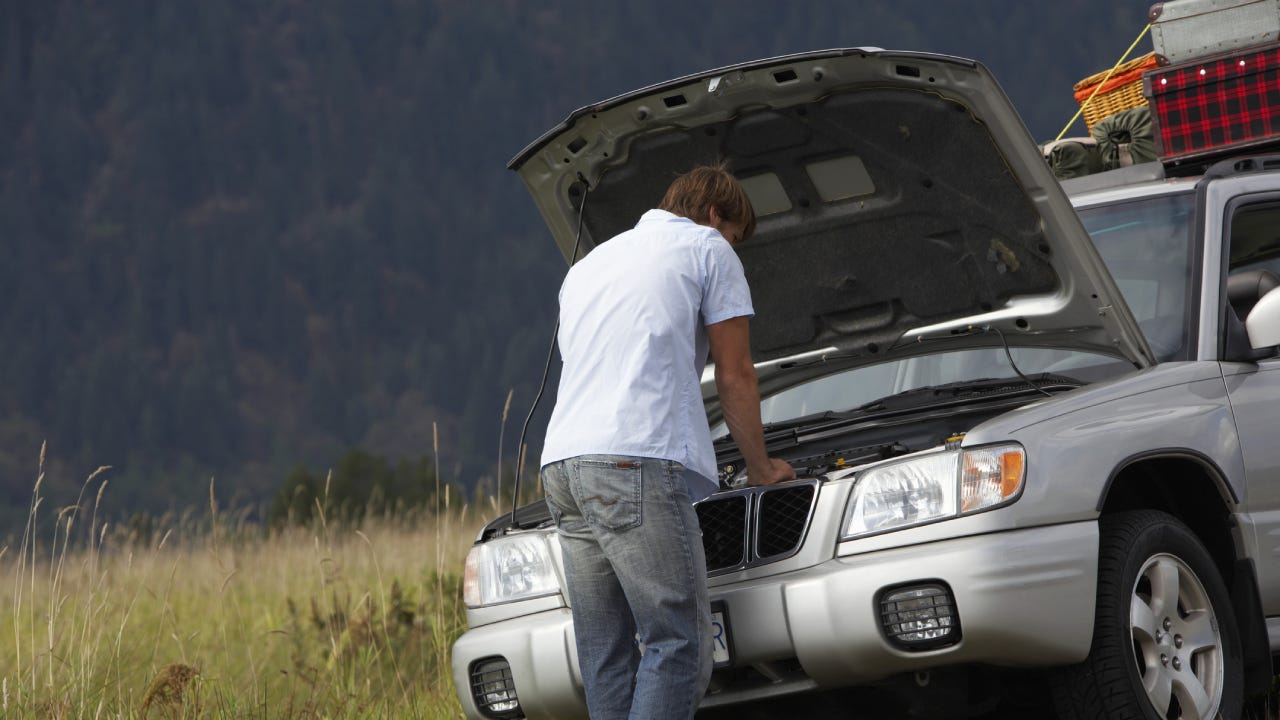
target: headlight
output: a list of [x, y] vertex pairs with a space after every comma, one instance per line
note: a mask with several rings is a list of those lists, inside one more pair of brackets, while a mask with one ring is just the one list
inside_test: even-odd
[[551, 557], [548, 533], [539, 532], [501, 537], [473, 547], [467, 557], [463, 584], [464, 601], [468, 607], [477, 607], [538, 597], [559, 592], [559, 587]]
[[1024, 476], [1025, 454], [1020, 446], [1011, 444], [963, 450], [943, 451], [873, 468], [862, 474], [855, 485], [845, 525], [844, 538], [882, 532], [984, 510], [1011, 500], [1020, 492]]

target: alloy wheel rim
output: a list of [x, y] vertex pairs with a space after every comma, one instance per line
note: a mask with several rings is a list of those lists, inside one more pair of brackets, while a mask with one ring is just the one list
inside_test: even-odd
[[1178, 557], [1168, 554], [1157, 554], [1147, 559], [1135, 580], [1130, 602], [1130, 629], [1137, 671], [1148, 699], [1158, 715], [1167, 720], [1208, 720], [1216, 716], [1223, 692], [1224, 666], [1221, 632], [1205, 587], [1191, 568]]

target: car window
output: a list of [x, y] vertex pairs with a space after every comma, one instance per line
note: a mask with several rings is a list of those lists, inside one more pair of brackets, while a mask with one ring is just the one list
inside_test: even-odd
[[[857, 368], [804, 383], [763, 398], [761, 406], [763, 423], [768, 424], [822, 412], [848, 410], [887, 396], [920, 388], [970, 380], [1017, 377], [1003, 348], [983, 348], [956, 351], [903, 359]], [[1129, 368], [1127, 364], [1112, 357], [1077, 351], [1036, 348], [1010, 348], [1010, 354], [1023, 374], [1055, 373], [1088, 382], [1117, 374]], [[712, 429], [713, 438], [728, 433], [723, 422]]]
[[1244, 207], [1233, 215], [1231, 221], [1229, 269], [1231, 274], [1253, 270], [1267, 270], [1280, 277], [1280, 203], [1268, 202]]
[[1165, 361], [1187, 358], [1189, 350], [1191, 286], [1193, 273], [1191, 219], [1194, 209], [1194, 194], [1189, 192], [1170, 195], [1161, 195], [1077, 209], [1082, 221], [1158, 359]]

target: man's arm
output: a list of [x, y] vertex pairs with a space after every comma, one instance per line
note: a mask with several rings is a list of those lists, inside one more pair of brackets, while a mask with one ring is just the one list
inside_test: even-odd
[[717, 387], [725, 420], [731, 434], [743, 455], [747, 468], [749, 485], [765, 485], [796, 478], [795, 471], [786, 461], [768, 457], [765, 447], [761, 418], [757, 379], [750, 355], [748, 317], [741, 316], [706, 326]]

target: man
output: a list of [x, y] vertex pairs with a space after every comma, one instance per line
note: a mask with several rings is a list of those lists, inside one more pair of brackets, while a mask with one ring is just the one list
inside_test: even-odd
[[570, 269], [561, 289], [559, 342], [564, 368], [544, 448], [542, 475], [550, 509], [557, 522], [588, 709], [593, 720], [692, 718], [711, 673], [710, 616], [704, 555], [694, 503], [717, 489], [714, 451], [699, 388], [709, 350], [726, 422], [744, 457], [752, 484], [769, 484], [796, 477], [790, 465], [765, 454], [757, 381], [750, 355], [748, 321], [753, 312], [742, 266], [731, 246], [747, 241], [756, 226], [750, 201], [736, 179], [721, 167], [698, 167], [673, 181], [659, 207], [644, 214], [636, 227], [605, 242]]

